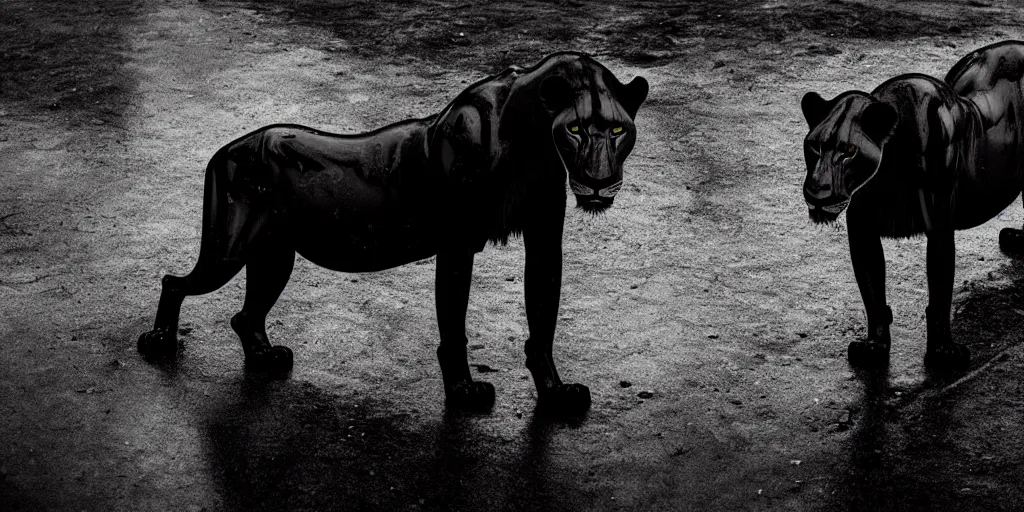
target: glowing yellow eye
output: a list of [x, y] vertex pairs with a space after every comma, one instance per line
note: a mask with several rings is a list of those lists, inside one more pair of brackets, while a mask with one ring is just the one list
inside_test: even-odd
[[579, 130], [579, 126], [577, 125], [573, 125], [568, 129], [573, 133], [577, 133]]
[[623, 132], [623, 127], [619, 126], [617, 126], [612, 129], [612, 133], [615, 134], [619, 134]]

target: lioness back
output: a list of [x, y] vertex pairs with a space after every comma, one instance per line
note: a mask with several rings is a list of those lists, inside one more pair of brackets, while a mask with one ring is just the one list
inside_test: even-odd
[[322, 266], [338, 270], [355, 271], [379, 270], [434, 255], [438, 205], [429, 201], [438, 181], [430, 176], [424, 150], [427, 124], [424, 120], [410, 120], [358, 135], [338, 135], [298, 125], [272, 125], [243, 136], [224, 147], [211, 161], [211, 167], [218, 169], [228, 202], [245, 204], [248, 212], [268, 212], [266, 236], [273, 237], [275, 231], [285, 233], [301, 255]]

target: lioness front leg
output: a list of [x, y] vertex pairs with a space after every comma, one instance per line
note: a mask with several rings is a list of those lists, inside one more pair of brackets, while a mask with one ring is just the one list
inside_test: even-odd
[[493, 407], [495, 392], [493, 385], [487, 382], [472, 380], [468, 365], [465, 321], [471, 282], [474, 254], [472, 249], [457, 246], [440, 250], [437, 256], [435, 288], [436, 308], [440, 338], [437, 354], [441, 369], [446, 398], [449, 404], [459, 409], [474, 410], [488, 410]]
[[868, 322], [868, 334], [866, 339], [850, 342], [848, 349], [848, 360], [851, 365], [863, 367], [884, 367], [888, 362], [891, 340], [889, 327], [892, 322], [892, 312], [886, 302], [884, 252], [879, 233], [868, 212], [860, 210], [855, 200], [851, 205], [847, 217], [851, 260], [855, 275], [862, 297]]
[[572, 414], [582, 413], [590, 408], [591, 398], [589, 389], [581, 384], [562, 384], [553, 360], [552, 351], [560, 297], [562, 266], [562, 229], [564, 218], [564, 201], [563, 208], [550, 212], [555, 218], [533, 223], [524, 231], [524, 241], [526, 252], [524, 287], [529, 336], [525, 344], [526, 364], [531, 373], [538, 392], [538, 403], [543, 407]]
[[927, 327], [927, 347], [925, 362], [927, 366], [943, 369], [965, 369], [970, 359], [969, 349], [963, 345], [954, 343], [951, 336], [950, 315], [952, 292], [955, 268], [955, 250], [954, 233], [952, 229], [929, 231], [927, 246], [927, 274], [929, 294], [929, 304], [926, 309]]

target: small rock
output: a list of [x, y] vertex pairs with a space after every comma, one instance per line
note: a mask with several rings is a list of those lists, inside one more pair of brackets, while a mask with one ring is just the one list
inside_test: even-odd
[[632, 382], [625, 380], [620, 380], [619, 384], [621, 388], [628, 388], [632, 386]]
[[794, 466], [798, 466], [800, 465], [802, 461], [794, 459], [795, 460], [790, 460], [790, 464]]
[[719, 68], [724, 67], [725, 64], [723, 60], [717, 60], [713, 62], [712, 70], [717, 69]]
[[808, 335], [807, 333], [803, 332], [799, 332], [797, 333], [798, 337], [802, 338], [806, 338]]
[[515, 277], [511, 276], [507, 277], [504, 279], [509, 282], [513, 282], [515, 281]]
[[840, 416], [839, 420], [839, 424], [846, 424], [850, 422], [850, 416], [849, 412], [845, 412]]
[[481, 344], [474, 344], [469, 346], [469, 348], [472, 350], [479, 350], [485, 348], [485, 345]]
[[719, 337], [719, 335], [717, 334], [709, 334], [707, 337], [710, 339], [718, 339]]
[[102, 125], [106, 122], [101, 119], [97, 118], [92, 118], [91, 121], [92, 124], [97, 125]]
[[654, 394], [650, 391], [642, 391], [637, 394], [638, 398], [644, 399], [648, 399], [653, 398]]
[[637, 284], [631, 284], [630, 287], [630, 289], [637, 289], [639, 285]]
[[729, 400], [729, 402], [735, 405], [742, 405], [742, 400], [734, 398], [734, 399]]
[[493, 368], [485, 364], [471, 364], [470, 366], [476, 367], [478, 373], [488, 373], [499, 372], [499, 370]]

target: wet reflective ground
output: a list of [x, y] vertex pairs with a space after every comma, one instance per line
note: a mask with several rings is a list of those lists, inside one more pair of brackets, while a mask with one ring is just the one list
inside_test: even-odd
[[[802, 178], [800, 95], [813, 88], [828, 98], [847, 88], [869, 89], [900, 71], [942, 75], [964, 52], [999, 39], [1020, 38], [1021, 12], [1004, 4], [804, 2], [522, 4], [517, 10], [497, 3], [85, 1], [75, 3], [3, 1], [0, 22], [0, 431], [0, 510], [1015, 510], [1022, 497], [1022, 337], [1024, 265], [997, 252], [997, 231], [1024, 221], [1019, 204], [981, 228], [959, 233], [953, 329], [976, 355], [968, 374], [941, 376], [924, 373], [924, 240], [886, 242], [890, 297], [896, 317], [892, 361], [887, 374], [853, 373], [845, 362], [845, 346], [865, 332], [843, 230], [811, 226], [798, 189]], [[188, 272], [198, 250], [203, 167], [216, 149], [239, 135], [271, 122], [295, 122], [347, 133], [438, 110], [466, 84], [509, 63], [528, 65], [549, 51], [564, 48], [592, 51], [622, 78], [644, 75], [653, 91], [636, 122], [640, 135], [614, 208], [601, 218], [571, 213], [566, 227], [564, 288], [555, 355], [564, 379], [590, 385], [595, 403], [587, 417], [569, 421], [536, 414], [533, 386], [523, 365], [522, 242], [487, 249], [477, 260], [468, 321], [472, 362], [497, 389], [497, 407], [487, 416], [445, 412], [437, 364], [432, 260], [376, 274], [338, 275], [301, 260], [270, 318], [270, 337], [295, 349], [295, 369], [288, 380], [269, 381], [244, 373], [241, 349], [227, 322], [243, 302], [244, 275], [211, 295], [187, 299], [182, 314], [180, 358], [173, 364], [147, 364], [135, 352], [135, 339], [152, 324], [162, 274]]]

